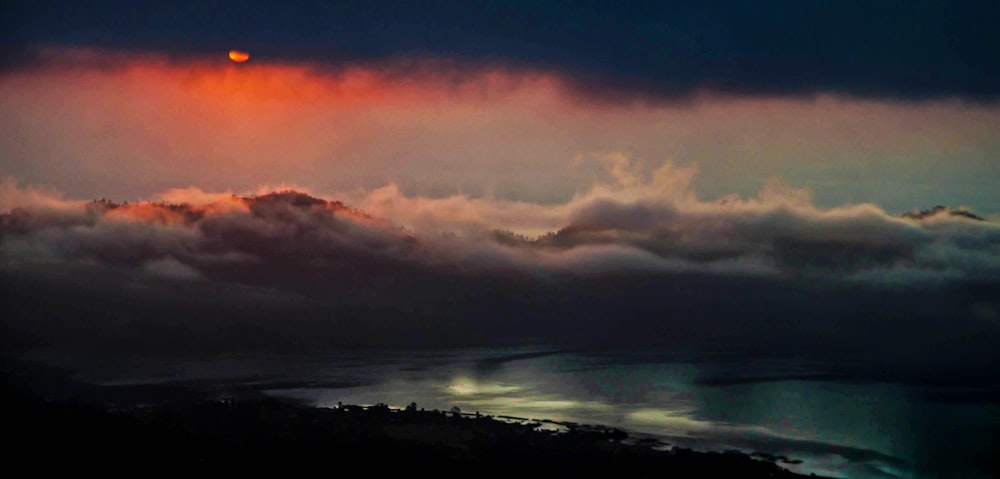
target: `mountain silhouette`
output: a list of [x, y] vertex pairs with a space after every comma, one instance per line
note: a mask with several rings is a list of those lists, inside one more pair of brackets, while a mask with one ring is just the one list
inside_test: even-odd
[[978, 221], [985, 221], [985, 219], [973, 213], [961, 208], [952, 208], [941, 205], [937, 205], [932, 208], [919, 211], [912, 211], [901, 214], [900, 217], [917, 220], [921, 220], [935, 216], [942, 215], [965, 218]]

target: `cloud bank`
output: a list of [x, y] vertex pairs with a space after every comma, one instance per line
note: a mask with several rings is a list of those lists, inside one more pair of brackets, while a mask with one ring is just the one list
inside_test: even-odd
[[562, 204], [549, 205], [457, 195], [440, 199], [405, 195], [396, 185], [339, 195], [349, 204], [290, 189], [243, 196], [231, 192], [209, 193], [196, 188], [172, 189], [158, 195], [158, 202], [68, 201], [32, 188], [19, 188], [11, 178], [4, 182], [4, 204], [13, 205], [3, 216], [5, 263], [92, 261], [136, 265], [165, 260], [196, 269], [221, 261], [320, 263], [327, 257], [351, 256], [395, 261], [421, 267], [462, 264], [465, 269], [487, 273], [508, 268], [544, 275], [590, 271], [627, 271], [633, 265], [654, 271], [691, 270], [786, 277], [804, 276], [902, 286], [921, 281], [1000, 280], [1000, 226], [960, 209], [939, 208], [919, 214], [891, 215], [871, 203], [823, 209], [812, 204], [810, 193], [773, 179], [754, 197], [725, 196], [712, 202], [699, 200], [691, 185], [697, 169], [666, 164], [645, 179], [622, 153], [606, 157], [614, 181], [598, 185]]
[[549, 205], [456, 196], [444, 198], [409, 197], [393, 186], [338, 195], [344, 202], [289, 190], [262, 194], [207, 193], [196, 188], [168, 190], [159, 202], [70, 201], [4, 182], [5, 204], [23, 203], [0, 216], [0, 266], [10, 311], [4, 325], [26, 341], [117, 350], [154, 345], [163, 349], [318, 348], [351, 345], [457, 345], [534, 341], [577, 345], [664, 344], [674, 347], [798, 354], [874, 353], [887, 361], [994, 364], [993, 342], [1000, 334], [996, 294], [1000, 281], [1000, 226], [944, 208], [926, 215], [896, 216], [867, 203], [822, 210], [811, 203], [809, 192], [772, 181], [754, 197], [701, 201], [691, 187], [695, 169], [666, 164], [647, 177], [620, 154], [606, 158], [615, 181], [601, 184], [563, 204]]

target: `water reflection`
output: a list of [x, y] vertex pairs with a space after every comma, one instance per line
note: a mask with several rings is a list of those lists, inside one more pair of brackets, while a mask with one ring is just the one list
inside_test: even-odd
[[523, 388], [518, 386], [495, 383], [491, 384], [487, 383], [479, 383], [472, 379], [462, 378], [454, 381], [445, 389], [457, 397], [472, 397], [486, 395], [506, 395], [515, 393]]
[[488, 411], [492, 414], [538, 419], [570, 420], [579, 418], [581, 414], [607, 413], [612, 410], [611, 405], [595, 401], [575, 399], [571, 399], [561, 395], [541, 392], [535, 386], [529, 389], [524, 386], [515, 386], [503, 383], [482, 383], [467, 379], [461, 379], [444, 388], [450, 394], [448, 401], [462, 408]]

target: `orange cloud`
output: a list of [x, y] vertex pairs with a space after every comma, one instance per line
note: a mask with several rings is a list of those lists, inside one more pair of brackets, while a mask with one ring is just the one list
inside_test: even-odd
[[140, 204], [124, 205], [107, 212], [107, 217], [114, 219], [125, 219], [141, 221], [149, 223], [173, 226], [174, 225], [183, 225], [191, 222], [185, 217], [184, 212], [178, 209], [172, 209], [165, 205], [160, 205], [145, 203]]
[[[154, 56], [93, 51], [52, 50], [48, 63], [0, 74], [0, 98], [5, 114], [0, 120], [1, 172], [35, 183], [48, 183], [77, 196], [112, 195], [135, 200], [174, 186], [195, 184], [216, 191], [245, 191], [260, 184], [285, 182], [319, 193], [379, 188], [391, 183], [407, 194], [438, 198], [494, 196], [510, 200], [551, 204], [565, 201], [598, 183], [622, 179], [603, 167], [617, 155], [628, 154], [635, 172], [649, 174], [665, 160], [698, 167], [697, 187], [703, 195], [752, 194], [769, 178], [780, 177], [811, 189], [817, 202], [827, 206], [860, 201], [876, 202], [897, 212], [928, 205], [915, 199], [930, 190], [937, 194], [929, 203], [964, 204], [982, 211], [1000, 201], [991, 179], [1000, 175], [995, 158], [1000, 151], [995, 132], [1000, 126], [1000, 106], [943, 101], [893, 102], [831, 97], [723, 97], [708, 93], [676, 103], [595, 102], [568, 87], [563, 79], [553, 73], [465, 65], [429, 60], [338, 67], [259, 61], [238, 65], [217, 57], [175, 60]], [[129, 175], [129, 182], [116, 181], [109, 171]]]

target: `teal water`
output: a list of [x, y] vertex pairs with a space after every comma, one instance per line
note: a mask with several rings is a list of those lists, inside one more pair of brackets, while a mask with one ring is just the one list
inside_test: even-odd
[[829, 365], [813, 362], [664, 354], [652, 351], [599, 353], [555, 352], [542, 349], [478, 349], [441, 352], [365, 352], [303, 357], [237, 357], [196, 360], [110, 361], [91, 363], [81, 368], [81, 378], [104, 383], [191, 381], [252, 385], [272, 395], [297, 398], [319, 406], [386, 403], [400, 408], [414, 401], [420, 408], [447, 410], [457, 407], [466, 412], [599, 424], [622, 428], [637, 436], [651, 436], [673, 445], [706, 450], [735, 449], [786, 456], [795, 462], [782, 465], [798, 472], [850, 478], [926, 478], [991, 477], [988, 461], [1000, 448], [1000, 404], [985, 400], [941, 401], [938, 387], [831, 374]]

